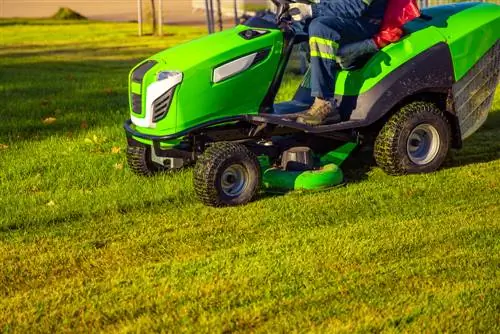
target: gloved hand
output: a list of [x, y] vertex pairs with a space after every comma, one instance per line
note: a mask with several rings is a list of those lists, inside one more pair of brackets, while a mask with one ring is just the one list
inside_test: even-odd
[[370, 38], [359, 42], [348, 44], [343, 46], [338, 50], [337, 57], [337, 61], [343, 69], [347, 69], [353, 66], [357, 58], [363, 56], [363, 55], [377, 52], [379, 50], [374, 40]]
[[310, 4], [300, 3], [292, 3], [291, 5], [290, 3], [290, 8], [289, 12], [292, 14], [292, 18], [293, 20], [298, 22], [312, 18], [312, 8]]

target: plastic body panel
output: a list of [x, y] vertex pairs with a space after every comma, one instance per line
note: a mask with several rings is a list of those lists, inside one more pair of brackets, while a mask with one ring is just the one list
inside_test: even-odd
[[424, 10], [424, 14], [433, 18], [425, 23], [420, 20], [411, 21], [406, 27], [407, 32], [411, 33], [425, 27], [434, 26], [444, 37], [450, 48], [454, 66], [455, 80], [460, 80], [489, 49], [497, 42], [500, 37], [500, 6], [489, 3], [458, 3], [456, 4], [433, 7]]
[[344, 119], [348, 119], [361, 122], [364, 126], [369, 125], [375, 122], [387, 113], [405, 98], [423, 92], [437, 92], [447, 94], [454, 82], [452, 61], [449, 48], [446, 43], [442, 42], [429, 48], [388, 75], [373, 88], [357, 96], [336, 96], [340, 102], [340, 111]]
[[340, 71], [336, 80], [335, 95], [358, 95], [371, 89], [390, 73], [416, 56], [439, 42], [445, 42], [449, 45], [453, 63], [455, 80], [459, 80], [496, 42], [500, 37], [500, 6], [486, 3], [463, 3], [450, 5], [433, 7], [423, 10], [423, 14], [432, 17], [432, 20], [417, 19], [409, 23], [404, 27], [407, 35], [397, 43], [388, 45], [376, 54], [360, 69], [352, 71]]
[[361, 69], [348, 71], [344, 70], [339, 72], [336, 80], [335, 95], [343, 95], [356, 96], [366, 92], [375, 87], [381, 80], [404, 64], [411, 60], [421, 53], [433, 46], [441, 42], [445, 42], [443, 35], [434, 27], [430, 27], [417, 31], [396, 43], [387, 46], [375, 54]]
[[344, 182], [344, 176], [342, 171], [339, 167], [351, 154], [358, 145], [353, 142], [349, 142], [328, 153], [318, 157], [317, 161], [316, 168], [312, 170], [302, 171], [289, 171], [270, 166], [268, 159], [261, 160], [261, 167], [263, 171], [263, 187], [272, 191], [285, 191], [302, 189], [303, 190], [313, 190], [329, 188], [340, 184]]
[[[278, 30], [273, 30], [259, 37], [249, 40], [242, 38], [239, 33], [250, 28], [243, 26], [238, 27], [201, 38], [166, 50], [149, 58], [159, 63], [145, 74], [140, 93], [145, 96], [147, 87], [156, 81], [156, 74], [161, 71], [175, 71], [183, 73], [183, 80], [177, 87], [167, 116], [156, 124], [155, 128], [143, 127], [135, 127], [139, 131], [146, 134], [169, 134], [179, 132], [202, 123], [216, 119], [231, 116], [254, 114], [258, 113], [260, 105], [274, 77], [281, 55], [283, 43], [282, 33]], [[267, 49], [271, 50], [266, 58], [242, 72], [222, 81], [217, 83], [213, 83], [213, 72], [214, 68], [247, 55]], [[131, 83], [131, 92], [135, 92], [139, 89], [138, 85]], [[143, 110], [145, 110], [145, 102], [143, 97]]]

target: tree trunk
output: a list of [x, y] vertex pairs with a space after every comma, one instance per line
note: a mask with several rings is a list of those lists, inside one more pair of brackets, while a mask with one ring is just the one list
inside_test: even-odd
[[152, 13], [152, 19], [153, 35], [156, 35], [157, 33], [157, 16], [155, 4], [155, 0], [150, 0]]
[[138, 22], [138, 35], [141, 36], [143, 35], [143, 16], [142, 9], [143, 11], [142, 4], [142, 0], [137, 0], [137, 4]]
[[206, 16], [207, 21], [208, 33], [211, 34], [214, 32], [213, 22], [212, 17], [213, 19], [212, 5], [212, 1], [210, 0], [205, 0], [205, 4]]
[[239, 0], [233, 0], [234, 14], [235, 21], [235, 25], [238, 25], [240, 23], [239, 20], [238, 9], [238, 5], [237, 1]]
[[218, 15], [219, 31], [222, 31], [223, 29], [222, 8], [221, 10], [221, 0], [217, 0], [217, 9]]

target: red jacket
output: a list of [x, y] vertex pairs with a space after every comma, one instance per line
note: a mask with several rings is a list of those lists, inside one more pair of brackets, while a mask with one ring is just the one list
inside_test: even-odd
[[380, 32], [373, 38], [378, 47], [381, 48], [391, 43], [398, 41], [403, 36], [403, 25], [412, 20], [420, 16], [420, 11], [417, 4], [417, 0], [388, 0], [387, 5], [382, 23]]

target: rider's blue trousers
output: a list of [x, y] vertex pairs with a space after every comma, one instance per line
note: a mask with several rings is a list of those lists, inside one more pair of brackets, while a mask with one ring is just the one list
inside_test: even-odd
[[[335, 58], [338, 48], [343, 45], [367, 39], [372, 37], [379, 31], [385, 5], [385, 0], [374, 0], [369, 7], [363, 0], [327, 0], [319, 4], [323, 6], [313, 7], [313, 12], [318, 16], [312, 19], [308, 26], [309, 40], [311, 54], [311, 84], [312, 96], [324, 99], [329, 99], [333, 98], [335, 89], [335, 81], [337, 70]], [[370, 16], [366, 15], [370, 12]]]

